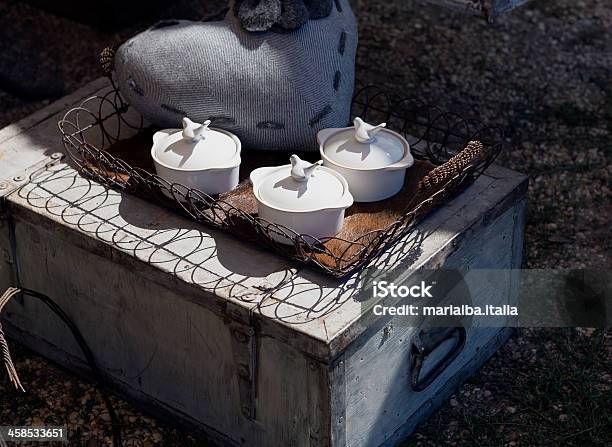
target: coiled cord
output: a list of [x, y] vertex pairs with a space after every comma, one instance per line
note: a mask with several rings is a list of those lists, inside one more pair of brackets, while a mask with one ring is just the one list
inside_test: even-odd
[[[0, 313], [5, 305], [15, 296], [19, 294], [26, 295], [40, 300], [54, 313], [61, 319], [71, 332], [74, 338], [82, 352], [90, 368], [95, 379], [99, 386], [99, 390], [110, 417], [112, 427], [113, 443], [114, 447], [122, 447], [120, 422], [110, 400], [110, 398], [105, 388], [105, 378], [98, 367], [92, 352], [78, 328], [62, 308], [49, 297], [39, 292], [25, 288], [14, 288], [10, 287], [0, 298]], [[0, 323], [0, 349], [2, 353], [3, 360], [11, 381], [17, 388], [25, 391], [22, 386], [13, 364], [5, 337]]]

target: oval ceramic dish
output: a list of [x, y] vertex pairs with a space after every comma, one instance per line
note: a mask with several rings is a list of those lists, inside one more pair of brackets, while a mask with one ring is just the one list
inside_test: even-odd
[[166, 129], [156, 132], [153, 136], [153, 145], [151, 152], [157, 174], [165, 180], [171, 183], [178, 183], [191, 188], [195, 188], [205, 193], [212, 195], [223, 193], [235, 188], [239, 180], [239, 173], [241, 146], [240, 140], [232, 133], [219, 129], [209, 128], [210, 120], [201, 125], [184, 118], [183, 123], [183, 130], [177, 129]]
[[[256, 169], [250, 174], [254, 195], [258, 204], [258, 216], [266, 220], [285, 227], [297, 233], [320, 239], [335, 236], [342, 228], [345, 210], [353, 204], [353, 199], [346, 181], [340, 174], [331, 169], [321, 166], [321, 162], [312, 164], [299, 159], [296, 155], [291, 155], [291, 164], [274, 167], [264, 167]], [[275, 241], [286, 244], [294, 244], [292, 234], [283, 235], [270, 232], [271, 236]]]
[[414, 159], [410, 152], [409, 143], [399, 134], [385, 128], [385, 123], [375, 126], [370, 125], [359, 118], [355, 118], [353, 127], [324, 129], [318, 132], [317, 137], [320, 147], [320, 153], [326, 167], [330, 167], [344, 176], [348, 183], [351, 192], [356, 202], [371, 202], [383, 200], [392, 196], [399, 192], [403, 186], [406, 169], [413, 165]]

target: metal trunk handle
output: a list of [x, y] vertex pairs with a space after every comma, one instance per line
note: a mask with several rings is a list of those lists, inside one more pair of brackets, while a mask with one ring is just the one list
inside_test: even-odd
[[[420, 392], [427, 388], [452, 362], [459, 354], [465, 345], [466, 337], [466, 329], [462, 326], [446, 327], [422, 329], [413, 337], [411, 352], [411, 387], [413, 391]], [[425, 359], [433, 352], [444, 342], [453, 338], [457, 338], [455, 344], [452, 348], [425, 376], [421, 377], [421, 372]]]

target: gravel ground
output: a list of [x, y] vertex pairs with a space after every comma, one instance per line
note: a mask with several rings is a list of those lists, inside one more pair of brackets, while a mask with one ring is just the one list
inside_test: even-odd
[[[498, 163], [531, 175], [524, 266], [528, 268], [611, 268], [610, 219], [612, 215], [610, 195], [612, 132], [612, 4], [606, 0], [537, 0], [489, 25], [479, 20], [433, 7], [420, 8], [412, 1], [399, 0], [380, 2], [356, 0], [361, 42], [357, 63], [359, 79], [385, 85], [405, 95], [417, 95], [507, 129], [509, 148]], [[611, 445], [612, 433], [612, 332], [586, 329], [522, 329], [426, 423], [421, 426], [405, 445]], [[16, 393], [0, 378], [1, 424], [66, 424], [74, 435], [73, 445], [97, 445], [110, 442], [110, 419], [94, 388], [22, 347], [14, 346], [14, 354], [27, 394]], [[58, 79], [66, 92], [98, 76], [96, 56], [101, 47], [120, 41], [145, 25], [141, 24], [114, 34], [100, 31], [28, 7], [0, 0], [0, 37], [11, 36], [40, 58], [40, 74]], [[197, 440], [158, 420], [145, 415], [126, 402], [113, 397], [113, 402], [121, 418], [126, 445], [203, 445]], [[48, 103], [49, 97], [28, 101], [3, 85], [0, 75], [0, 125], [5, 125]], [[195, 15], [213, 11], [224, 3], [218, 0], [198, 9]], [[13, 52], [0, 52], [0, 58], [19, 61]]]

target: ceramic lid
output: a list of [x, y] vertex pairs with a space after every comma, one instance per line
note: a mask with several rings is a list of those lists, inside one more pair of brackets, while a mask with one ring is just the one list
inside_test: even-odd
[[312, 163], [301, 160], [296, 154], [290, 157], [291, 164], [282, 166], [260, 168], [253, 171], [250, 177], [253, 184], [253, 190], [257, 199], [266, 205], [279, 210], [301, 212], [335, 208], [346, 208], [353, 204], [353, 199], [349, 191], [347, 182], [341, 175], [331, 169], [321, 166], [322, 162]]
[[187, 118], [183, 118], [183, 130], [173, 129], [168, 129], [157, 132], [153, 137], [154, 143], [152, 151], [152, 156], [155, 161], [171, 169], [184, 170], [200, 170], [218, 168], [228, 168], [237, 166], [240, 162], [240, 155], [241, 145], [239, 139], [234, 135], [224, 130], [209, 128], [210, 120], [205, 121], [202, 125], [193, 122]]
[[368, 170], [393, 167], [394, 168], [405, 168], [412, 165], [413, 161], [409, 148], [408, 142], [400, 135], [395, 132], [385, 129], [386, 123], [382, 123], [376, 126], [367, 123], [357, 117], [354, 121], [354, 127], [334, 129], [323, 129], [317, 134], [321, 148], [321, 153], [324, 158], [340, 166], [350, 168]]

